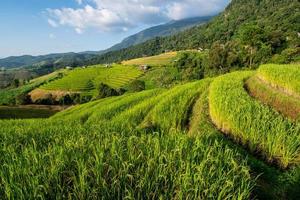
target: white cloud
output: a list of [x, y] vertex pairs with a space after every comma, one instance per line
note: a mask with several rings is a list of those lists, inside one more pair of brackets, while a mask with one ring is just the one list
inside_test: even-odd
[[215, 14], [223, 9], [230, 0], [152, 0], [74, 0], [80, 5], [80, 8], [72, 8], [48, 9], [49, 18], [48, 22], [51, 26], [56, 27], [59, 25], [73, 27], [76, 32], [80, 34], [84, 32], [84, 30], [91, 28], [106, 32], [111, 31], [126, 31], [130, 28], [142, 25], [148, 25], [157, 24], [171, 20], [176, 20], [184, 18], [199, 16], [203, 16]]
[[57, 23], [53, 20], [52, 19], [48, 19], [48, 23], [53, 27], [58, 27]]
[[173, 2], [167, 6], [167, 16], [171, 19], [177, 20], [189, 17], [204, 16], [215, 14], [222, 10], [226, 5], [227, 5], [228, 1], [220, 0], [209, 0], [211, 1], [203, 0], [185, 0], [181, 1], [177, 1]]

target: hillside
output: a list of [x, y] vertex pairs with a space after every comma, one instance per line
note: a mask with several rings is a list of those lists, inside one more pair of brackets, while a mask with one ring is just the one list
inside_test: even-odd
[[[14, 56], [1, 59], [0, 60], [0, 67], [5, 67], [6, 69], [13, 68], [28, 67], [33, 68], [37, 68], [37, 71], [39, 68], [47, 68], [45, 69], [46, 71], [48, 67], [51, 70], [58, 68], [61, 68], [61, 66], [74, 66], [80, 64], [82, 65], [81, 61], [85, 60], [92, 57], [95, 54], [89, 53], [63, 53], [59, 54], [53, 54], [37, 56], [26, 55], [22, 56]], [[39, 70], [43, 71], [43, 69]]]
[[177, 52], [167, 52], [169, 53], [165, 53], [155, 56], [139, 58], [125, 61], [122, 62], [123, 65], [143, 65], [158, 66], [171, 64], [175, 59], [177, 55]]
[[9, 88], [0, 90], [0, 105], [7, 105], [24, 104], [28, 103], [28, 99], [27, 95], [29, 92], [42, 85], [60, 78], [61, 76], [64, 72], [64, 70], [59, 70], [54, 72], [47, 75], [42, 76], [38, 78], [33, 79], [27, 83], [16, 88]]
[[[143, 75], [143, 72], [136, 67], [129, 66], [115, 65], [108, 67], [102, 65], [98, 66], [90, 66], [86, 68], [76, 68], [72, 70], [65, 72], [63, 77], [61, 78], [38, 87], [30, 92], [29, 95], [33, 103], [50, 104], [66, 103], [70, 104], [74, 103], [75, 99], [77, 98], [83, 99], [75, 103], [82, 103], [86, 101], [90, 101], [92, 98], [96, 98], [99, 94], [99, 88], [102, 83], [106, 85], [117, 92], [120, 91], [120, 94], [125, 93], [121, 91], [126, 90], [123, 88], [139, 77]], [[69, 95], [74, 99], [68, 99]]]
[[[75, 91], [73, 92], [90, 92], [98, 86], [96, 84], [104, 83], [114, 88], [119, 88], [125, 85], [132, 80], [142, 75], [142, 72], [135, 67], [126, 67], [119, 65], [113, 65], [112, 67], [106, 68], [103, 66], [91, 66], [87, 68], [77, 68], [73, 70], [68, 72], [63, 78], [42, 86], [41, 89], [50, 90]], [[91, 88], [88, 87], [90, 80], [92, 83]]]
[[225, 52], [228, 52], [227, 58], [229, 63], [220, 63], [225, 66], [231, 65], [244, 66], [258, 65], [272, 59], [277, 62], [290, 62], [294, 60], [299, 60], [300, 50], [299, 51], [300, 39], [298, 35], [300, 23], [300, 4], [298, 0], [273, 0], [275, 1], [263, 0], [260, 1], [254, 0], [247, 1], [243, 0], [233, 0], [225, 10], [225, 11], [215, 17], [207, 24], [199, 27], [195, 27], [178, 34], [168, 37], [157, 38], [129, 48], [94, 57], [89, 63], [100, 63], [120, 61], [141, 57], [145, 54], [149, 56], [162, 53], [166, 50], [178, 50], [204, 48], [213, 49], [213, 53], [219, 53], [221, 58], [225, 56], [220, 52], [225, 46]]
[[177, 33], [185, 30], [195, 26], [202, 25], [210, 20], [211, 19], [210, 15], [205, 17], [200, 17], [190, 18], [179, 20], [174, 20], [167, 23], [149, 28], [138, 33], [128, 37], [124, 39], [121, 43], [117, 44], [106, 50], [103, 52], [109, 52], [119, 50], [142, 43], [148, 40], [152, 39], [156, 37], [161, 37], [173, 35]]
[[37, 71], [40, 71], [40, 74], [47, 72], [48, 69], [52, 71], [58, 68], [69, 66], [83, 66], [88, 60], [96, 55], [118, 50], [126, 48], [134, 45], [139, 44], [156, 37], [172, 35], [185, 30], [194, 26], [200, 25], [205, 23], [212, 18], [208, 16], [206, 17], [198, 17], [179, 20], [173, 21], [157, 26], [152, 27], [142, 31], [129, 37], [124, 39], [121, 43], [115, 45], [105, 50], [97, 51], [89, 51], [78, 53], [69, 53], [53, 54], [37, 56], [23, 55], [25, 56], [14, 56], [5, 58], [0, 60], [0, 68], [5, 67], [6, 69], [13, 68], [28, 67], [33, 68]]
[[[266, 81], [258, 83], [278, 96], [285, 95], [287, 101], [297, 98], [300, 81], [299, 76], [288, 76], [295, 71], [299, 72], [300, 65], [264, 65], [257, 71], [240, 71], [209, 79], [179, 85], [169, 89], [157, 89], [128, 94], [122, 96], [103, 99], [70, 108], [47, 119], [0, 121], [1, 152], [5, 155], [0, 158], [1, 187], [0, 194], [7, 198], [13, 197], [26, 199], [38, 197], [50, 199], [63, 195], [77, 199], [96, 198], [100, 195], [105, 199], [128, 198], [139, 199], [143, 198], [150, 199], [164, 198], [168, 199], [189, 198], [250, 199], [254, 197], [261, 199], [299, 199], [300, 177], [299, 159], [300, 147], [300, 130], [299, 119], [291, 120], [283, 115], [276, 106], [266, 105], [269, 98], [262, 99], [251, 96], [250, 91], [246, 90], [245, 84], [253, 83], [250, 79], [260, 77]], [[291, 81], [287, 84], [283, 84], [287, 77]], [[293, 90], [293, 94], [284, 92]]]

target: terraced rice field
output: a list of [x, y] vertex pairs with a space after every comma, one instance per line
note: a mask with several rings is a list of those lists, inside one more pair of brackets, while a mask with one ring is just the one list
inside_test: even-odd
[[107, 69], [103, 66], [93, 66], [86, 68], [77, 68], [73, 70], [68, 72], [66, 76], [56, 81], [50, 83], [41, 87], [40, 89], [49, 90], [67, 91], [76, 92], [93, 93], [100, 83], [104, 83], [114, 88], [119, 88], [123, 87], [131, 81], [137, 78], [142, 75], [142, 72], [135, 67], [126, 66], [126, 67], [119, 65], [115, 65]]
[[300, 153], [300, 131], [298, 122], [290, 120], [270, 106], [250, 95], [244, 86], [246, 81], [257, 75], [252, 72], [236, 72], [213, 79], [208, 79], [177, 86], [168, 90], [164, 89], [156, 89], [104, 99], [73, 107], [55, 115], [48, 119], [20, 120], [0, 121], [0, 153], [5, 156], [0, 157], [0, 195], [5, 198], [42, 199], [49, 199], [65, 197], [75, 199], [230, 199], [299, 199], [300, 179], [299, 157]]
[[168, 52], [170, 53], [166, 53], [155, 56], [146, 57], [124, 61], [121, 63], [124, 65], [144, 65], [157, 66], [170, 64], [175, 58], [177, 56], [177, 52]]
[[268, 65], [264, 65], [259, 68], [257, 76], [264, 81], [276, 88], [280, 89], [285, 92], [292, 95], [296, 95], [300, 100], [300, 85], [299, 81], [300, 73], [300, 68], [299, 64], [287, 65], [274, 65], [270, 64]]
[[59, 70], [59, 71], [54, 72], [45, 76], [40, 77], [32, 80], [27, 84], [17, 88], [0, 90], [0, 105], [11, 105], [16, 104], [16, 97], [23, 95], [25, 95], [36, 88], [42, 85], [52, 81], [58, 78], [59, 74], [64, 72], [63, 70]]

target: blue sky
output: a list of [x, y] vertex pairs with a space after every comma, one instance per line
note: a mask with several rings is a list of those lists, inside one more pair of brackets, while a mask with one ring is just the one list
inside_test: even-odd
[[2, 27], [0, 33], [0, 57], [5, 57], [15, 55], [22, 55], [26, 54], [37, 55], [52, 53], [69, 52], [77, 52], [89, 50], [99, 50], [107, 48], [120, 41], [124, 38], [145, 28], [172, 20], [175, 20], [189, 17], [211, 15], [218, 13], [228, 4], [229, 0], [127, 0], [1, 0], [0, 7], [0, 23]]

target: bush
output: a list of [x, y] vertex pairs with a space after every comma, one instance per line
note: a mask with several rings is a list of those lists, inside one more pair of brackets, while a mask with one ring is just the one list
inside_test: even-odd
[[98, 91], [98, 98], [104, 98], [113, 96], [117, 96], [119, 95], [117, 91], [109, 86], [103, 83], [100, 83]]
[[145, 90], [145, 82], [140, 80], [134, 80], [134, 81], [130, 83], [128, 87], [129, 91], [134, 92], [139, 92]]
[[70, 105], [74, 103], [73, 99], [72, 98], [69, 94], [66, 94], [66, 95], [60, 98], [59, 100], [59, 104], [62, 105]]
[[55, 100], [53, 99], [52, 94], [48, 94], [44, 97], [45, 98], [39, 99], [35, 102], [36, 104], [47, 105], [53, 105], [55, 104]]
[[91, 95], [80, 95], [80, 103], [86, 103], [92, 100], [93, 96]]
[[15, 104], [19, 105], [23, 105], [32, 103], [30, 96], [27, 94], [20, 94], [22, 95], [18, 95], [15, 99]]

